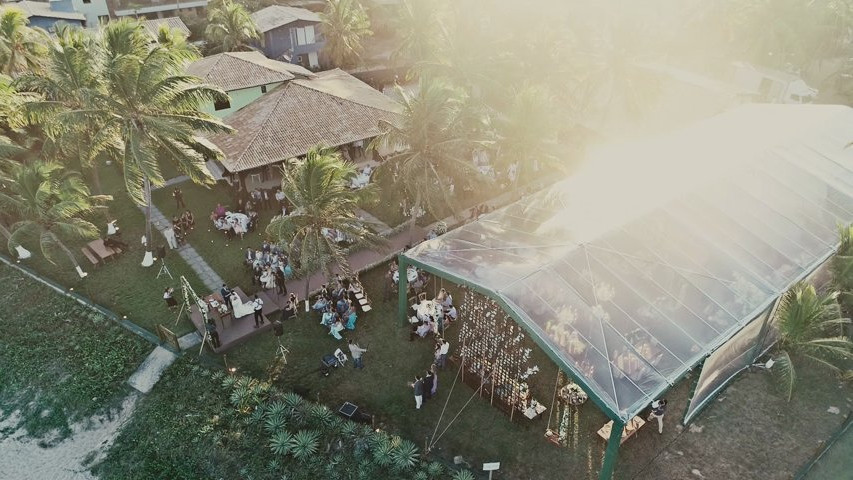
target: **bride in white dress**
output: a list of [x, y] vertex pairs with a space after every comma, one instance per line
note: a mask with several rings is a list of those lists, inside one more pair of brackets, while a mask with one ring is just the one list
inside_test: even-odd
[[230, 299], [231, 303], [234, 317], [239, 318], [254, 313], [254, 308], [251, 302], [244, 304], [236, 292], [231, 292]]

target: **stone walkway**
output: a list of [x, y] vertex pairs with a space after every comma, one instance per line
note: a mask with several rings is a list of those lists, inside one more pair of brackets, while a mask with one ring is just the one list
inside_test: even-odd
[[382, 236], [389, 236], [393, 230], [392, 228], [368, 212], [364, 210], [360, 209], [356, 209], [355, 214], [360, 218], [366, 223], [372, 225], [376, 229], [376, 233]]
[[[221, 277], [217, 274], [197, 252], [190, 244], [184, 244], [175, 250], [188, 264], [196, 273], [209, 291], [218, 291], [224, 282]], [[161, 232], [171, 223], [156, 207], [152, 205], [151, 209], [152, 221], [154, 227]]]

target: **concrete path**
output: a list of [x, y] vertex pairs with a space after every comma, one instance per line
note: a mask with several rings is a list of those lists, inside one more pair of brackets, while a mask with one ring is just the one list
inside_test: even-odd
[[[172, 250], [180, 255], [196, 273], [209, 291], [218, 291], [221, 286], [224, 282], [220, 276], [214, 271], [190, 244], [185, 244], [176, 249]], [[158, 209], [152, 205], [152, 220], [154, 228], [161, 232], [170, 225], [170, 220]]]
[[148, 393], [160, 378], [163, 371], [177, 359], [177, 355], [159, 345], [153, 350], [134, 373], [128, 380], [129, 385], [141, 393]]
[[371, 224], [376, 230], [377, 234], [383, 236], [387, 236], [391, 233], [393, 229], [389, 226], [368, 212], [364, 210], [360, 209], [356, 209], [355, 214], [360, 218], [366, 223]]

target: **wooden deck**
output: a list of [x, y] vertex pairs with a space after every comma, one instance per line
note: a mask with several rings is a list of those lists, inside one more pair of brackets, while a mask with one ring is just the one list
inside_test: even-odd
[[[213, 313], [209, 315], [215, 322], [220, 341], [220, 347], [212, 349], [216, 353], [223, 353], [257, 335], [272, 331], [272, 321], [276, 318], [275, 314], [281, 310], [278, 303], [283, 297], [273, 303], [267, 301], [276, 299], [276, 292], [259, 292], [259, 297], [264, 300], [263, 318], [264, 322], [261, 327], [255, 328], [254, 315], [247, 315], [235, 319], [231, 314], [221, 318]], [[197, 306], [193, 305], [190, 309], [190, 318], [200, 335], [204, 336], [206, 330], [203, 318]], [[248, 302], [251, 298], [237, 286], [234, 290], [244, 302]]]

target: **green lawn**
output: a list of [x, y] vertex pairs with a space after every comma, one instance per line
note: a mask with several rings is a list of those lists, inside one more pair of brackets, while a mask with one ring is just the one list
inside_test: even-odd
[[70, 435], [70, 424], [112, 407], [130, 390], [125, 382], [153, 346], [101, 315], [38, 283], [11, 267], [0, 265], [0, 284], [4, 285], [0, 300], [6, 307], [0, 318], [0, 366], [0, 417], [20, 410], [21, 416], [17, 427], [23, 428], [32, 436], [41, 437], [49, 434], [52, 442]]
[[[187, 207], [192, 211], [196, 221], [196, 227], [188, 236], [188, 242], [229, 285], [240, 286], [246, 291], [250, 291], [251, 277], [249, 270], [244, 268], [242, 257], [246, 247], [260, 248], [264, 238], [264, 229], [276, 212], [272, 210], [263, 210], [259, 212], [258, 228], [252, 233], [246, 234], [243, 239], [235, 238], [230, 242], [226, 242], [224, 235], [215, 229], [209, 219], [210, 214], [219, 202], [228, 209], [233, 202], [230, 189], [223, 181], [210, 188], [184, 182], [180, 185]], [[157, 189], [153, 194], [154, 203], [169, 219], [176, 213], [176, 204], [172, 196], [173, 188]], [[202, 290], [197, 291], [200, 295]]]
[[[43, 257], [34, 246], [27, 245], [35, 254], [24, 263], [45, 276], [84, 295], [118, 314], [153, 332], [157, 323], [164, 323], [178, 335], [194, 330], [189, 321], [183, 320], [175, 326], [176, 314], [169, 311], [162, 298], [163, 290], [170, 285], [180, 292], [179, 276], [186, 276], [197, 291], [203, 291], [203, 284], [185, 262], [177, 255], [170, 255], [166, 263], [174, 279], [164, 276], [157, 278], [159, 264], [146, 269], [140, 266], [144, 253], [139, 240], [144, 232], [144, 214], [130, 199], [123, 189], [124, 183], [115, 167], [104, 167], [101, 171], [101, 181], [106, 193], [114, 195], [114, 200], [108, 204], [111, 219], [117, 219], [124, 241], [130, 245], [130, 251], [98, 268], [93, 267], [80, 252], [80, 247], [87, 242], [72, 242], [68, 244], [80, 264], [90, 275], [81, 280], [68, 260], [62, 256], [57, 257], [57, 265], [52, 264]], [[100, 218], [94, 220], [104, 235], [106, 219]]]
[[[376, 422], [384, 428], [423, 445], [436, 428], [457, 371], [452, 366], [439, 373], [439, 398], [428, 401], [422, 411], [416, 411], [411, 389], [406, 385], [418, 373], [422, 373], [432, 362], [432, 344], [427, 340], [408, 341], [408, 329], [398, 327], [396, 321], [396, 302], [382, 302], [382, 278], [385, 268], [378, 268], [360, 276], [375, 309], [359, 319], [355, 333], [348, 335], [370, 350], [365, 357], [365, 369], [359, 372], [351, 368], [336, 371], [324, 378], [319, 371], [321, 357], [339, 347], [346, 351], [345, 342], [335, 340], [313, 315], [286, 322], [283, 343], [290, 351], [288, 363], [277, 385], [297, 392], [308, 398], [336, 408], [346, 401], [355, 403], [376, 416]], [[461, 454], [472, 463], [502, 461], [502, 478], [563, 478], [569, 470], [574, 472], [572, 478], [596, 478], [604, 445], [594, 433], [607, 419], [593, 404], [583, 406], [578, 417], [578, 448], [572, 451], [558, 448], [543, 439], [548, 414], [533, 421], [516, 416], [514, 421], [483, 399], [476, 398], [462, 411], [474, 391], [460, 382], [454, 389], [438, 431], [442, 432], [458, 413], [462, 412], [438, 442], [434, 454], [448, 461]], [[238, 371], [263, 378], [277, 350], [277, 339], [270, 333], [232, 350], [222, 359]], [[530, 362], [542, 369], [531, 382], [535, 398], [550, 407], [557, 367], [536, 348]], [[586, 457], [595, 459], [589, 466]], [[453, 297], [463, 299], [461, 292]]]
[[[344, 420], [333, 411], [254, 380], [239, 376], [226, 376], [222, 370], [213, 372], [185, 356], [168, 369], [154, 389], [140, 401], [133, 417], [123, 429], [104, 460], [93, 469], [100, 479], [158, 479], [243, 478], [248, 479], [343, 480], [392, 478], [401, 479], [450, 480], [452, 471], [442, 465], [420, 460], [415, 442], [393, 440], [384, 432]], [[288, 444], [286, 451], [272, 451], [271, 438], [283, 437]], [[314, 450], [299, 447], [300, 435], [308, 435]], [[410, 452], [402, 462], [400, 453]]]

